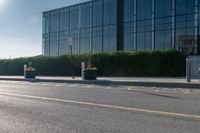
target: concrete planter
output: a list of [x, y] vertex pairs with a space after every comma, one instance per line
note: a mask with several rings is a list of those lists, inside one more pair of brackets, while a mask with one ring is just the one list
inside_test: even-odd
[[97, 78], [97, 70], [95, 69], [86, 69], [85, 71], [84, 69], [83, 79], [86, 80], [96, 80]]
[[35, 71], [25, 71], [24, 76], [26, 78], [35, 78]]

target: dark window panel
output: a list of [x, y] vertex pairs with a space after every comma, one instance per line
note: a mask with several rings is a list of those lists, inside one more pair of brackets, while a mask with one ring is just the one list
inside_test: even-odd
[[185, 14], [194, 13], [195, 0], [176, 0], [176, 14], [178, 15]]
[[70, 28], [69, 26], [70, 30], [78, 29], [79, 23], [79, 7], [71, 7], [70, 10]]
[[60, 31], [70, 30], [69, 29], [69, 19], [70, 21], [69, 14], [69, 9], [68, 8], [66, 9], [61, 9], [60, 12]]
[[124, 0], [124, 21], [126, 22], [135, 21], [133, 20], [134, 12], [134, 0]]
[[172, 15], [172, 0], [155, 0], [155, 17], [158, 18], [170, 16]]
[[137, 3], [137, 18], [138, 20], [142, 20], [151, 19], [152, 15], [151, 12], [152, 14], [152, 0], [138, 0]]

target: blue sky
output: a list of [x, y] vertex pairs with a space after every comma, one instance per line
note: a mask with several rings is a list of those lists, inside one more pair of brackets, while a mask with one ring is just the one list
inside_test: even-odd
[[23, 57], [39, 55], [42, 53], [42, 12], [56, 8], [63, 7], [69, 5], [75, 4], [79, 2], [84, 2], [89, 0], [0, 0], [0, 1], [4, 1], [0, 6], [0, 58], [9, 58], [10, 55], [12, 58], [19, 57]]

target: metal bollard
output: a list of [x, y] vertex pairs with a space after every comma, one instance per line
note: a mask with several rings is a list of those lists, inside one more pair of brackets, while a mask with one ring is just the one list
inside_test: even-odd
[[198, 74], [200, 77], [200, 66], [198, 69]]
[[186, 76], [187, 82], [191, 82], [191, 60], [192, 59], [188, 58], [186, 60]]
[[24, 78], [26, 78], [26, 74], [27, 66], [28, 65], [24, 64]]
[[84, 75], [85, 67], [85, 62], [83, 62], [81, 63], [82, 75], [82, 80], [84, 80], [85, 79]]

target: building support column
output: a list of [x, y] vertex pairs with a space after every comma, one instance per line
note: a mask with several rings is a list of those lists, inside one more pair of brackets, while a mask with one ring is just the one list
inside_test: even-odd
[[93, 1], [90, 6], [90, 53], [93, 53]]
[[155, 50], [155, 0], [152, 0], [152, 50]]
[[104, 14], [105, 16], [104, 9], [104, 0], [102, 0], [102, 52], [106, 52], [104, 50]]
[[172, 32], [171, 30], [172, 34], [172, 49], [174, 49], [175, 51], [176, 47], [176, 34], [175, 32], [176, 30], [175, 31], [176, 27], [175, 12], [175, 4], [176, 6], [175, 0], [172, 0]]
[[81, 51], [81, 50], [80, 46], [81, 48], [80, 44], [81, 46], [80, 40], [80, 36], [81, 30], [80, 32], [81, 28], [81, 7], [80, 5], [78, 11], [79, 9], [79, 13], [77, 14], [79, 14], [78, 18], [78, 22], [77, 26], [78, 30], [78, 53], [82, 52]]
[[134, 49], [136, 52], [137, 48], [137, 0], [134, 0], [134, 32], [133, 30], [134, 34], [134, 38], [133, 36], [134, 40]]
[[58, 39], [57, 37], [58, 41], [57, 44], [58, 42], [58, 49], [57, 47], [58, 52], [57, 55], [60, 56], [61, 55], [60, 46], [60, 9], [59, 11], [59, 18], [58, 22], [59, 20], [58, 24], [59, 22], [58, 26], [59, 24], [57, 34]]
[[117, 0], [117, 51], [124, 51], [124, 1], [122, 0]]
[[194, 11], [195, 9], [194, 13], [195, 11], [194, 19], [195, 33], [195, 38], [194, 49], [194, 53], [196, 56], [199, 52], [199, 33], [198, 28], [199, 30], [198, 26], [199, 28], [199, 1], [197, 0], [195, 0], [195, 7]]

